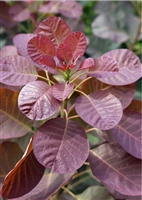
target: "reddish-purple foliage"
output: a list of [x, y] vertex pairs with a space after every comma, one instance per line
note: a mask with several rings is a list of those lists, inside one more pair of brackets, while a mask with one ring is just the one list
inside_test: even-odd
[[[13, 162], [18, 162], [16, 166], [11, 170], [11, 166], [7, 168], [6, 173], [10, 172], [6, 177], [4, 181], [1, 193], [3, 197], [9, 199], [13, 198], [22, 200], [33, 199], [40, 199], [49, 198], [66, 183], [71, 180], [72, 175], [81, 167], [88, 158], [93, 174], [96, 177], [113, 193], [117, 193], [118, 198], [125, 196], [131, 199], [137, 199], [141, 194], [141, 153], [140, 101], [133, 100], [135, 91], [135, 83], [141, 76], [142, 66], [138, 57], [131, 51], [127, 49], [119, 49], [110, 51], [95, 59], [91, 58], [82, 58], [86, 50], [87, 43], [86, 36], [80, 31], [72, 32], [69, 26], [59, 17], [51, 16], [41, 22], [37, 28], [36, 34], [18, 34], [13, 39], [14, 47], [5, 47], [1, 50], [2, 54], [0, 59], [1, 79], [1, 83], [5, 84], [0, 91], [1, 98], [0, 111], [1, 120], [0, 124], [2, 132], [1, 139], [6, 139], [23, 136], [29, 132], [34, 133], [33, 140], [30, 144], [23, 158], [18, 163], [19, 153]], [[92, 130], [95, 130], [98, 135], [106, 144], [99, 145], [89, 152], [89, 142], [86, 135], [90, 130], [84, 130], [84, 124]], [[50, 9], [57, 2], [48, 2], [39, 10], [43, 13], [45, 8]], [[61, 7], [61, 2], [55, 12], [63, 13], [67, 7]], [[73, 1], [72, 3], [66, 1], [66, 6], [69, 5], [73, 7], [79, 3]], [[12, 87], [23, 86], [20, 92], [16, 92]], [[7, 13], [9, 12], [9, 5], [2, 3]], [[51, 170], [49, 174], [44, 174], [45, 167]], [[70, 16], [77, 17], [76, 12], [70, 12]], [[1, 146], [3, 152], [5, 152], [5, 142]], [[3, 165], [6, 168], [8, 164], [4, 158]], [[18, 20], [21, 20], [21, 13], [19, 8]], [[18, 14], [10, 11], [15, 19]], [[13, 145], [14, 150], [11, 151], [12, 156], [17, 148]], [[2, 13], [2, 23], [6, 22]], [[13, 90], [5, 89], [9, 87]], [[79, 118], [76, 123], [75, 118]], [[37, 123], [37, 127], [33, 126]]]

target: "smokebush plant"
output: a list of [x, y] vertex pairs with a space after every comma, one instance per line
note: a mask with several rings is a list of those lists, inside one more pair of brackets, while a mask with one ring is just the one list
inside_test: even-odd
[[[42, 21], [33, 34], [18, 34], [12, 39], [15, 46], [4, 47], [1, 51], [0, 67], [1, 71], [1, 83], [12, 90], [1, 88], [1, 97], [3, 105], [2, 110], [6, 110], [9, 116], [13, 116], [17, 115], [20, 122], [19, 124], [11, 120], [7, 121], [7, 117], [3, 111], [1, 115], [2, 119], [2, 130], [1, 139], [5, 139], [20, 137], [31, 131], [33, 134], [24, 156], [19, 155], [19, 160], [13, 168], [7, 175], [3, 183], [1, 194], [4, 198], [11, 199], [39, 199], [48, 199], [64, 185], [71, 181], [78, 169], [86, 163], [90, 166], [93, 174], [108, 190], [111, 193], [118, 198], [122, 197], [128, 199], [139, 199], [141, 194], [141, 161], [142, 157], [141, 146], [141, 128], [140, 123], [141, 117], [139, 104], [134, 99], [135, 83], [141, 76], [142, 66], [138, 57], [131, 51], [127, 49], [118, 49], [107, 52], [97, 59], [83, 57], [87, 44], [86, 36], [81, 32], [72, 32], [69, 26], [59, 17], [52, 16]], [[92, 146], [87, 138], [87, 134], [92, 132], [93, 130], [102, 138], [102, 142], [96, 145]], [[6, 141], [1, 144], [1, 149], [6, 152]], [[48, 174], [45, 169], [51, 170]], [[11, 104], [14, 105], [13, 109], [10, 108]], [[62, 194], [59, 199], [64, 199]]]

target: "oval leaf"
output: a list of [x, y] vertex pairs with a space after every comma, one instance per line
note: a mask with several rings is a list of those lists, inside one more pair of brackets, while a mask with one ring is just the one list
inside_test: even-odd
[[61, 101], [64, 101], [71, 93], [73, 91], [74, 85], [73, 83], [65, 84], [59, 83], [52, 86], [52, 93], [55, 98]]
[[41, 36], [37, 36], [35, 37], [34, 37], [28, 42], [27, 47], [28, 53], [30, 57], [35, 63], [40, 64], [40, 61], [43, 56], [48, 55], [52, 56], [52, 58], [55, 54], [55, 49], [54, 45], [51, 40], [45, 37]]
[[64, 43], [68, 46], [69, 46], [73, 55], [74, 61], [75, 61], [79, 58], [81, 58], [84, 54], [86, 49], [87, 43], [85, 35], [81, 32], [72, 32], [74, 33], [70, 33], [67, 38], [66, 38]]
[[116, 126], [119, 122], [121, 119], [123, 111], [122, 112], [122, 107], [120, 102], [115, 96], [111, 94], [107, 91], [99, 91], [92, 93], [89, 95], [84, 96], [80, 96], [76, 99], [75, 104], [75, 109], [79, 116], [86, 122], [92, 126], [103, 130], [108, 130], [112, 127]]
[[61, 63], [66, 64], [64, 65], [70, 64], [71, 60], [72, 62], [73, 55], [69, 46], [65, 44], [61, 44], [58, 49], [57, 52], [57, 57]]
[[51, 56], [47, 55], [45, 56], [44, 56], [40, 59], [40, 63], [43, 65], [44, 69], [45, 69], [49, 72], [53, 74], [56, 74], [57, 72], [56, 62], [55, 61]]
[[113, 134], [118, 143], [129, 153], [137, 158], [142, 159], [142, 145], [141, 134], [142, 130], [141, 129], [141, 114], [136, 112], [130, 111], [125, 111], [121, 120], [119, 124], [110, 131], [113, 133]]
[[131, 51], [127, 49], [116, 49], [118, 50], [113, 50], [104, 54], [105, 56], [109, 56], [116, 60], [119, 66], [119, 71], [117, 72], [113, 72], [115, 73], [114, 76], [110, 77], [102, 78], [97, 78], [101, 81], [108, 84], [115, 85], [125, 85], [130, 84], [136, 81], [141, 77], [142, 71], [142, 66], [138, 57]]
[[44, 82], [42, 81], [36, 81], [32, 82], [23, 87], [19, 95], [18, 100], [18, 104], [19, 108], [23, 114], [24, 114], [29, 118], [35, 120], [41, 120], [46, 119], [54, 114], [57, 110], [59, 106], [59, 104], [57, 100], [52, 96], [50, 87]]
[[37, 29], [37, 34], [43, 36], [45, 36], [51, 40], [54, 44], [56, 48], [56, 50], [58, 46], [63, 43], [65, 39], [71, 32], [71, 31], [68, 25], [59, 17], [51, 16], [44, 20], [40, 23]]
[[3, 47], [0, 51], [0, 58], [1, 58], [11, 55], [18, 55], [18, 52], [16, 47], [12, 45], [7, 45]]
[[0, 119], [1, 117], [0, 124], [1, 133], [0, 135], [0, 139], [17, 138], [23, 136], [29, 132], [35, 133], [31, 129], [33, 122], [21, 113], [18, 107], [17, 98], [18, 100], [18, 92], [14, 92], [7, 89], [0, 89], [0, 95], [1, 99], [0, 108]]
[[16, 198], [22, 196], [32, 190], [38, 183], [42, 177], [44, 173], [45, 167], [40, 164], [36, 159], [33, 153], [32, 146], [31, 142], [21, 160], [17, 163], [13, 170], [7, 175], [4, 181], [4, 182], [1, 193], [3, 198]]
[[142, 182], [141, 165], [141, 160], [138, 159], [125, 152], [119, 145], [115, 144], [104, 144], [90, 151], [90, 156], [89, 154], [88, 160], [94, 176], [96, 177], [105, 184], [112, 187], [114, 189], [124, 195], [137, 196], [142, 194], [141, 187]]
[[37, 79], [37, 75], [36, 68], [25, 58], [21, 56], [15, 55], [11, 56], [8, 56], [1, 59], [0, 60], [0, 79], [2, 83], [9, 85], [17, 86], [21, 86], [25, 85], [30, 82], [34, 81]]
[[94, 67], [94, 63], [95, 65], [94, 60], [93, 58], [89, 58], [85, 59], [81, 64], [80, 63], [79, 70], [81, 70]]
[[64, 174], [72, 172], [74, 172], [83, 165], [88, 156], [89, 150], [89, 145], [86, 134], [84, 130], [80, 125], [75, 122], [71, 120], [66, 120], [62, 118], [54, 118], [56, 119], [51, 119], [49, 120], [43, 125], [38, 129], [34, 137], [33, 144], [34, 153], [37, 159], [41, 164], [47, 168], [51, 169], [54, 172], [61, 173], [59, 174]]

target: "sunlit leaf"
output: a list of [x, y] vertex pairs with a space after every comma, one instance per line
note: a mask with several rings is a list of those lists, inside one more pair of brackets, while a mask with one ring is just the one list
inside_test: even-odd
[[51, 40], [54, 44], [56, 48], [62, 43], [63, 43], [65, 39], [71, 32], [70, 28], [69, 27], [62, 19], [58, 17], [52, 16], [53, 17], [49, 17], [41, 22], [38, 27], [37, 32], [38, 35], [45, 36]]
[[83, 165], [88, 156], [89, 146], [86, 134], [83, 128], [77, 123], [71, 120], [67, 120], [62, 118], [56, 118], [49, 120], [38, 129], [34, 137], [33, 145], [34, 153], [37, 159], [41, 164], [47, 168], [51, 169], [54, 172], [61, 173], [59, 174], [64, 174], [74, 172]]
[[141, 131], [142, 133], [141, 124], [141, 114], [137, 112], [131, 111], [125, 111], [122, 118], [120, 122], [117, 126], [112, 129], [111, 130], [111, 131], [113, 134], [118, 143], [129, 153], [137, 158], [142, 159], [142, 148]]
[[52, 93], [55, 98], [61, 101], [64, 101], [70, 94], [73, 90], [74, 86], [74, 84], [73, 83], [65, 84], [59, 83], [52, 86]]
[[30, 82], [34, 81], [37, 79], [37, 75], [36, 68], [25, 58], [21, 56], [16, 55], [12, 55], [5, 57], [1, 59], [0, 60], [0, 81], [5, 84], [10, 85], [17, 86], [21, 86], [25, 85]]
[[36, 120], [41, 120], [46, 119], [54, 114], [57, 110], [59, 106], [59, 104], [57, 100], [52, 95], [50, 87], [45, 82], [41, 81], [35, 81], [33, 82], [32, 82], [23, 87], [21, 91], [20, 92], [18, 99], [18, 104], [19, 108], [23, 114], [25, 114], [28, 118]]
[[32, 146], [32, 144], [30, 143], [27, 149], [27, 150], [22, 158], [16, 165], [12, 171], [7, 175], [4, 181], [1, 194], [2, 194], [2, 197], [7, 198], [11, 198], [9, 199], [16, 198], [22, 196], [32, 190], [38, 183], [41, 179], [44, 173], [45, 168], [37, 161], [33, 153]]
[[1, 130], [0, 139], [4, 139], [21, 137], [29, 132], [33, 132], [31, 128], [33, 123], [33, 122], [21, 113], [17, 105], [18, 94], [19, 94], [18, 92], [14, 92], [7, 89], [0, 89], [0, 95], [1, 99], [0, 108], [0, 119], [1, 117], [0, 126]]
[[46, 55], [42, 57], [39, 62], [41, 63], [39, 64], [42, 64], [44, 69], [45, 69], [49, 72], [53, 74], [56, 74], [57, 72], [57, 68], [55, 60], [49, 55]]
[[111, 94], [107, 91], [103, 91], [99, 90], [101, 91], [94, 92], [89, 95], [84, 96], [80, 96], [76, 99], [75, 104], [75, 109], [79, 116], [86, 122], [92, 126], [103, 130], [108, 130], [112, 127], [116, 126], [119, 122], [122, 116], [122, 107], [120, 102], [115, 96]]
[[84, 54], [86, 49], [87, 43], [85, 35], [81, 32], [72, 32], [74, 33], [70, 33], [65, 40], [64, 44], [65, 43], [68, 47], [69, 46], [73, 55], [73, 57], [75, 61], [79, 58], [81, 58]]
[[127, 153], [122, 149], [120, 145], [114, 144], [104, 144], [90, 151], [90, 154], [88, 160], [94, 176], [96, 177], [105, 184], [112, 187], [114, 189], [122, 194], [126, 195], [135, 196], [141, 195], [141, 186], [142, 182], [141, 171], [141, 160], [134, 157]]
[[64, 63], [66, 65], [72, 61], [73, 57], [73, 53], [71, 51], [70, 46], [69, 46], [65, 44], [61, 44], [58, 49], [57, 52], [57, 57], [61, 63]]
[[11, 55], [18, 55], [18, 52], [16, 47], [12, 45], [7, 45], [3, 47], [0, 51], [0, 58], [1, 58]]
[[21, 149], [17, 143], [8, 141], [6, 141], [1, 144], [0, 145], [0, 175], [1, 179], [2, 177], [4, 178], [12, 169], [21, 158], [23, 154], [22, 150]]
[[131, 51], [127, 49], [116, 49], [118, 50], [113, 50], [104, 54], [104, 55], [109, 56], [116, 60], [119, 66], [119, 70], [118, 72], [114, 72], [115, 74], [114, 76], [110, 77], [103, 78], [99, 78], [97, 79], [105, 83], [113, 85], [127, 85], [132, 83], [136, 81], [141, 77], [142, 67], [141, 62], [140, 64], [140, 59]]
[[83, 60], [79, 67], [79, 70], [86, 69], [86, 68], [90, 68], [94, 67], [94, 63], [95, 65], [94, 60], [93, 58], [85, 58], [87, 59]]

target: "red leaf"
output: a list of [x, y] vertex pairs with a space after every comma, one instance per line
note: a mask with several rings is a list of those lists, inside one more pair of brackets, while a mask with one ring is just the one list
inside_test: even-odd
[[57, 73], [57, 69], [55, 60], [50, 56], [48, 55], [43, 56], [40, 60], [40, 63], [45, 66], [42, 66], [49, 72], [53, 74], [56, 74]]
[[83, 128], [78, 124], [74, 121], [70, 120], [66, 120], [62, 118], [55, 118], [49, 120], [38, 129], [34, 136], [33, 145], [34, 153], [37, 159], [41, 164], [47, 168], [51, 169], [54, 172], [61, 173], [59, 174], [64, 174], [72, 172], [74, 172], [83, 165], [88, 156], [89, 150], [89, 145], [86, 134]]
[[2, 197], [7, 198], [16, 198], [22, 196], [32, 190], [38, 183], [42, 177], [44, 173], [45, 168], [37, 161], [33, 153], [32, 149], [32, 145], [31, 142], [26, 152], [22, 158], [17, 164], [14, 168], [6, 177], [3, 185], [1, 195], [2, 193]]
[[64, 44], [65, 43], [68, 47], [69, 46], [73, 55], [74, 61], [76, 61], [76, 60], [84, 55], [86, 49], [87, 43], [85, 35], [81, 32], [72, 32], [74, 33], [70, 33], [65, 40]]
[[63, 65], [64, 66], [66, 67], [71, 64], [72, 58], [73, 60], [73, 55], [69, 46], [65, 44], [61, 44], [58, 49], [57, 52], [57, 57], [59, 60]]
[[142, 111], [142, 102], [138, 100], [134, 99], [133, 100], [130, 105], [126, 108], [126, 110], [135, 111], [141, 113]]
[[104, 144], [90, 151], [90, 156], [89, 154], [88, 160], [94, 176], [99, 179], [103, 183], [111, 187], [122, 194], [126, 195], [135, 196], [142, 195], [141, 186], [142, 182], [141, 165], [141, 160], [134, 157], [127, 153], [119, 146], [121, 145], [113, 144]]
[[29, 118], [35, 120], [42, 120], [46, 119], [54, 114], [57, 110], [59, 106], [59, 104], [57, 100], [52, 96], [50, 87], [44, 82], [42, 81], [36, 81], [32, 82], [23, 87], [19, 95], [18, 100], [18, 104], [19, 108], [23, 114], [24, 114]]
[[87, 69], [85, 68], [90, 68], [94, 67], [94, 63], [95, 65], [94, 60], [93, 58], [88, 58], [84, 60], [83, 61], [80, 65], [78, 70]]
[[53, 17], [49, 17], [41, 22], [38, 27], [37, 32], [38, 35], [44, 36], [50, 39], [54, 44], [56, 48], [56, 50], [58, 46], [63, 43], [65, 39], [71, 32], [70, 28], [69, 27], [62, 19], [58, 17], [52, 16]]

